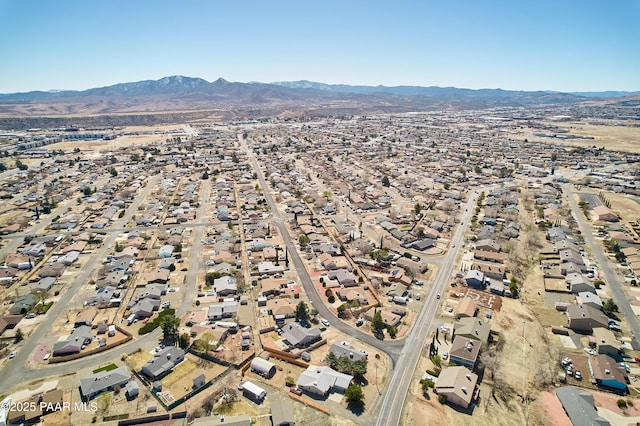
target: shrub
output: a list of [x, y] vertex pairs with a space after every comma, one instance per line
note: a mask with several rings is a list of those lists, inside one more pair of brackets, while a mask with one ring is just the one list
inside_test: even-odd
[[200, 305], [200, 300], [196, 300], [195, 305], [198, 306]]
[[330, 303], [334, 303], [335, 301], [335, 297], [333, 294], [328, 297], [328, 302]]
[[285, 385], [288, 387], [294, 386], [295, 385], [295, 381], [294, 380], [291, 376], [287, 376], [285, 380]]
[[447, 401], [447, 399], [445, 395], [440, 394], [439, 396], [438, 394], [438, 400], [441, 404], [445, 404]]
[[438, 377], [439, 375], [440, 374], [435, 371], [427, 369], [426, 372], [428, 374], [434, 377]]
[[618, 407], [622, 409], [626, 409], [627, 407], [627, 403], [624, 399], [620, 399], [616, 401], [618, 402], [617, 403]]

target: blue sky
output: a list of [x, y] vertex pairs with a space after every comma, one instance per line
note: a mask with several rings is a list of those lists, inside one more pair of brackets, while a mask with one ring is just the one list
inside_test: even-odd
[[215, 1], [112, 0], [52, 1], [0, 0], [0, 93], [57, 89], [80, 89], [178, 75], [243, 82], [256, 81], [265, 82], [299, 80], [366, 85], [407, 85], [571, 91], [640, 90], [640, 0], [594, 1], [496, 1], [492, 0], [354, 1]]

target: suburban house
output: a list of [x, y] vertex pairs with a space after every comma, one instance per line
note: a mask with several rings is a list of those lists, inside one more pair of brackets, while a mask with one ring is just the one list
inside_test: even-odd
[[500, 246], [495, 240], [489, 239], [480, 239], [475, 243], [476, 250], [478, 250], [486, 252], [490, 252], [499, 253], [501, 250]]
[[490, 337], [490, 323], [486, 320], [475, 317], [460, 318], [454, 325], [454, 337], [458, 336], [483, 342], [488, 342]]
[[131, 375], [126, 367], [119, 367], [112, 370], [106, 370], [100, 371], [87, 378], [80, 379], [80, 390], [83, 400], [89, 400], [105, 391], [112, 391], [116, 386], [125, 387], [131, 378]]
[[585, 278], [581, 273], [577, 272], [573, 272], [566, 274], [565, 279], [571, 292], [575, 294], [586, 292], [595, 293], [595, 286], [592, 281]]
[[455, 318], [457, 319], [471, 317], [475, 317], [478, 311], [478, 305], [476, 301], [470, 298], [465, 297], [459, 301], [455, 308]]
[[19, 315], [5, 315], [0, 317], [0, 337], [7, 329], [14, 329], [19, 322], [24, 318], [24, 315], [17, 314]]
[[271, 403], [271, 420], [273, 426], [295, 426], [295, 419], [293, 407], [291, 402], [288, 399], [272, 400]]
[[282, 337], [283, 341], [293, 348], [305, 348], [318, 341], [321, 340], [321, 331], [317, 328], [308, 328], [303, 327], [298, 323], [293, 323], [285, 325], [282, 329], [283, 331]]
[[606, 206], [602, 205], [598, 205], [592, 209], [593, 212], [597, 217], [599, 221], [615, 222], [619, 221], [619, 216]]
[[261, 281], [262, 291], [263, 296], [275, 295], [279, 295], [286, 292], [288, 287], [287, 280], [283, 278], [266, 278]]
[[463, 366], [472, 371], [475, 369], [480, 351], [481, 343], [477, 340], [467, 338], [460, 336], [454, 337], [454, 338], [454, 339], [450, 349], [450, 361]]
[[566, 312], [568, 319], [568, 328], [578, 332], [590, 334], [594, 328], [599, 327], [607, 328], [608, 324], [608, 319], [606, 315], [599, 310], [588, 305], [569, 305]]
[[168, 346], [156, 353], [155, 353], [153, 358], [144, 365], [141, 370], [141, 373], [153, 380], [157, 380], [168, 374], [178, 364], [183, 361], [186, 352], [180, 348], [172, 346]]
[[555, 392], [567, 415], [573, 425], [582, 425], [609, 426], [610, 422], [599, 415], [593, 395], [589, 392], [583, 391], [571, 386], [564, 386], [555, 388]]
[[233, 300], [226, 300], [221, 303], [210, 305], [207, 312], [207, 316], [209, 321], [213, 321], [220, 320], [224, 318], [234, 318], [238, 310], [238, 305], [237, 301]]
[[345, 269], [337, 269], [339, 270], [330, 271], [328, 274], [328, 278], [331, 280], [337, 280], [340, 285], [346, 287], [353, 286], [357, 285], [357, 280], [356, 276], [352, 273]]
[[597, 350], [598, 354], [602, 354], [613, 355], [618, 356], [621, 352], [621, 347], [620, 342], [616, 339], [615, 335], [612, 331], [607, 328], [599, 327], [593, 328], [593, 336], [597, 346]]
[[237, 290], [236, 283], [234, 278], [230, 276], [224, 276], [214, 280], [213, 286], [214, 290], [218, 296], [222, 296], [235, 295]]
[[484, 275], [481, 271], [471, 269], [471, 270], [467, 271], [466, 275], [465, 280], [468, 286], [478, 289], [484, 289], [486, 286]]
[[94, 336], [91, 333], [91, 327], [86, 325], [76, 327], [73, 331], [67, 338], [54, 344], [53, 349], [53, 356], [60, 356], [78, 353], [82, 350], [84, 346], [88, 344], [92, 341]]
[[130, 309], [131, 314], [134, 314], [136, 318], [141, 319], [147, 318], [151, 316], [153, 312], [159, 309], [160, 303], [159, 299], [145, 298], [135, 303]]
[[601, 354], [594, 357], [588, 357], [588, 363], [589, 369], [591, 374], [599, 386], [606, 388], [618, 393], [625, 394], [628, 392], [627, 384], [630, 383], [626, 371], [622, 368], [618, 367], [616, 361], [608, 355]]
[[438, 395], [442, 395], [451, 403], [467, 409], [471, 402], [477, 397], [476, 388], [478, 377], [475, 373], [471, 372], [466, 368], [462, 366], [452, 366], [443, 370], [437, 378], [435, 382], [435, 390]]
[[603, 303], [600, 297], [596, 294], [589, 292], [581, 292], [576, 295], [576, 300], [578, 304], [588, 305], [598, 310], [602, 310]]
[[36, 295], [30, 293], [24, 295], [17, 298], [14, 303], [9, 309], [9, 313], [12, 315], [17, 315], [26, 313], [32, 309], [36, 305], [38, 300]]
[[338, 359], [343, 356], [347, 356], [351, 361], [356, 361], [364, 359], [367, 359], [368, 353], [361, 349], [357, 349], [353, 346], [345, 342], [335, 343], [330, 346], [329, 352], [333, 353]]
[[315, 395], [326, 397], [332, 390], [340, 393], [344, 393], [353, 380], [353, 376], [337, 372], [329, 367], [323, 366], [316, 366], [310, 365], [299, 377], [296, 384], [298, 388]]

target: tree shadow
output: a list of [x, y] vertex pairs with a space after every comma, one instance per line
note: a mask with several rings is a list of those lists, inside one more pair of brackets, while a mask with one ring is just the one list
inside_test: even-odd
[[361, 401], [356, 403], [349, 404], [347, 408], [351, 411], [354, 415], [359, 416], [363, 414], [365, 407], [365, 403]]

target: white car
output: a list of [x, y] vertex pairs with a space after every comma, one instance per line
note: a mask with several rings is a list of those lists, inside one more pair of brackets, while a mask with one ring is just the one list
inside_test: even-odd
[[12, 351], [9, 356], [9, 359], [13, 359], [16, 356], [17, 352], [18, 351]]
[[327, 320], [323, 318], [322, 317], [321, 322], [324, 326], [328, 327], [330, 326], [330, 322]]
[[442, 356], [443, 361], [444, 360], [447, 360], [449, 356], [449, 353], [448, 352], [444, 352]]

